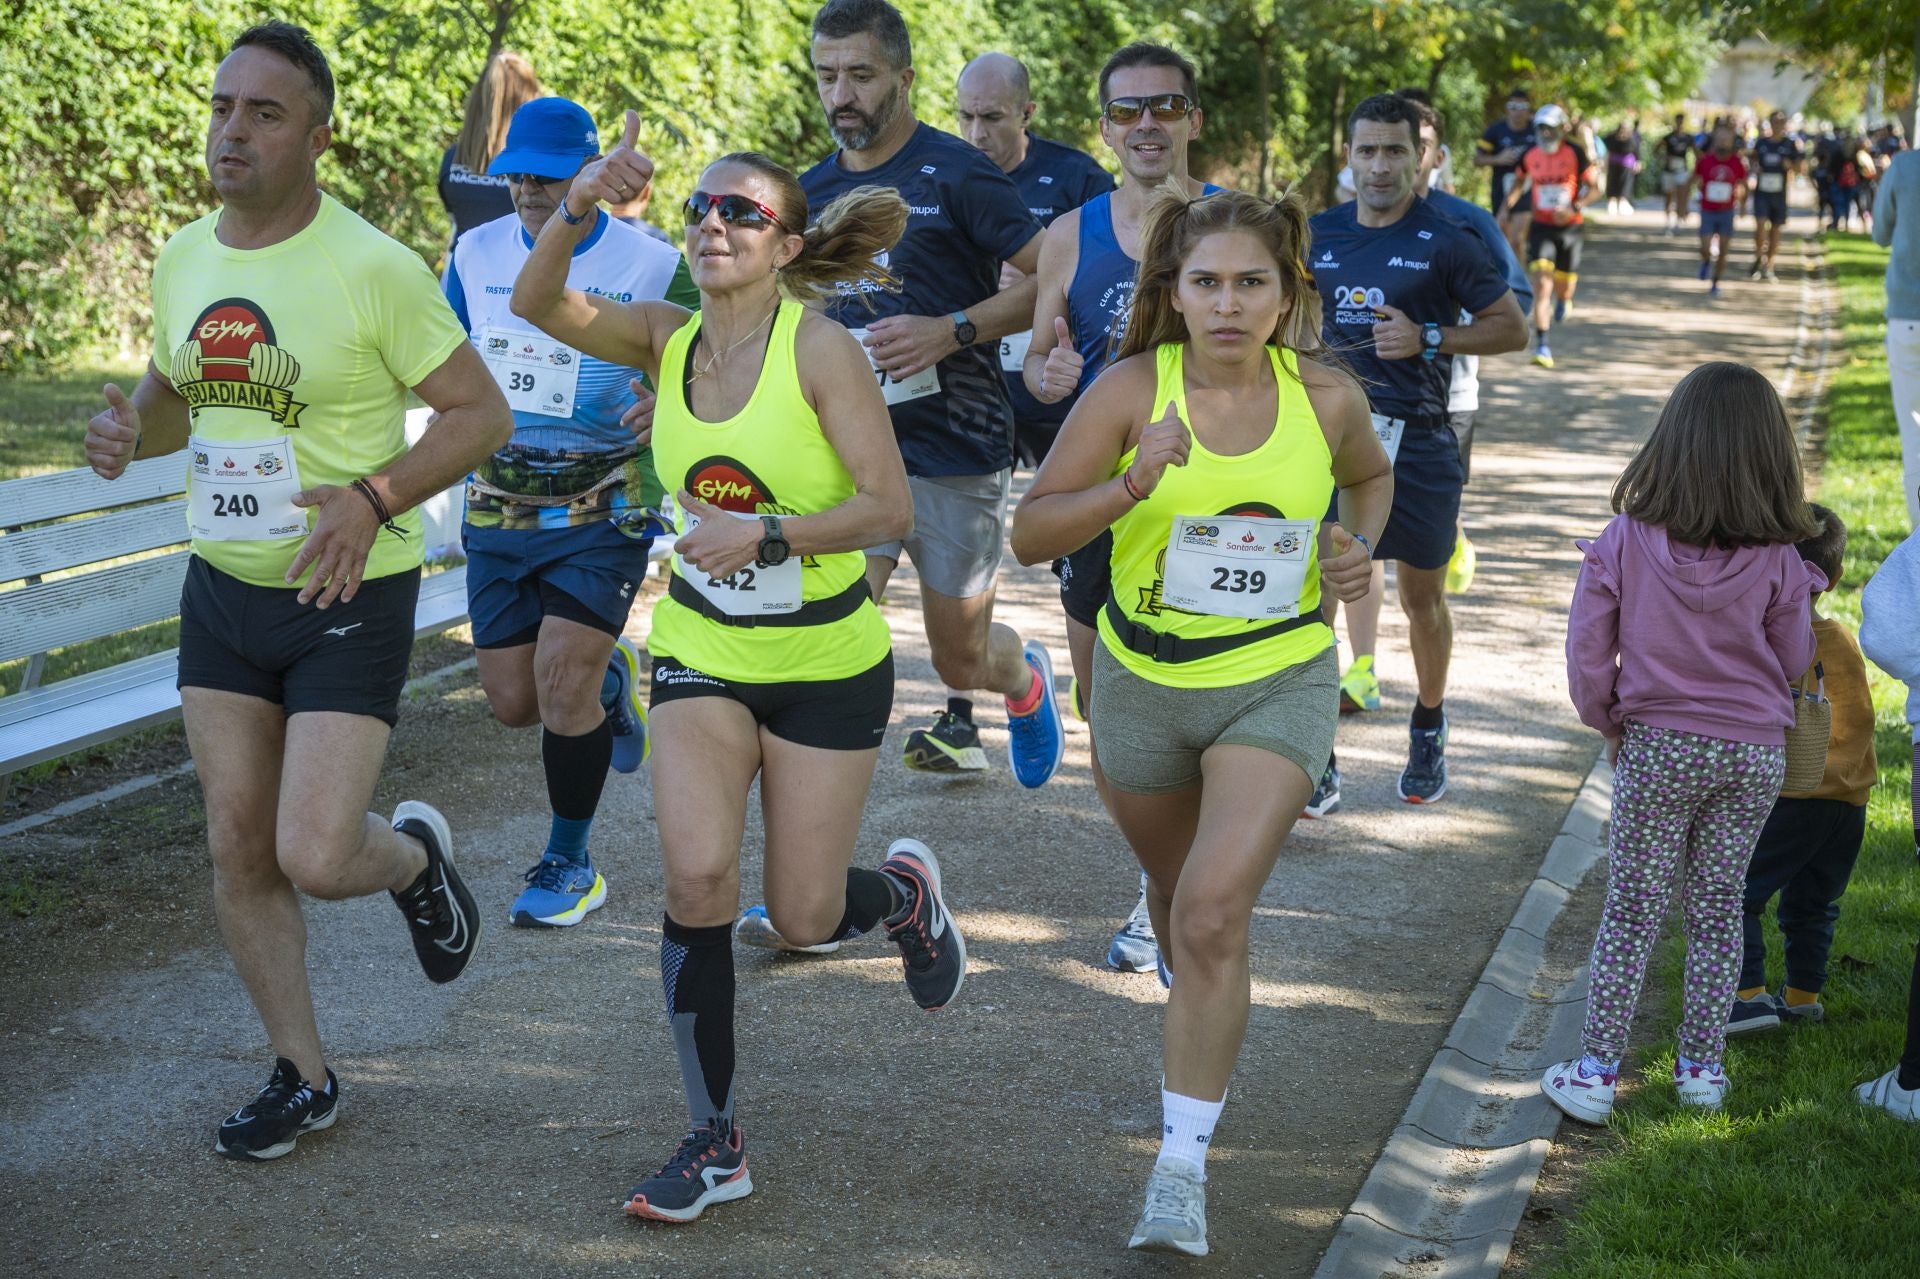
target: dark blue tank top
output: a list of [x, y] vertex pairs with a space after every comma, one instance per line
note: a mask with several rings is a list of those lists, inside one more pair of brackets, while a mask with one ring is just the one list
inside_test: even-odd
[[[1085, 362], [1080, 388], [1084, 389], [1108, 363], [1122, 336], [1125, 316], [1132, 297], [1138, 265], [1118, 244], [1111, 212], [1111, 194], [1101, 194], [1081, 206], [1078, 230], [1078, 255], [1075, 273], [1067, 292], [1068, 319], [1076, 347]], [[1202, 196], [1219, 193], [1223, 188], [1206, 183]]]

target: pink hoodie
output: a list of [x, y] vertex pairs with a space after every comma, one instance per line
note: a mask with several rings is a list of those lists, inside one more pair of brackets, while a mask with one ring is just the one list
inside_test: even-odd
[[1575, 542], [1585, 552], [1568, 619], [1567, 654], [1570, 695], [1582, 722], [1611, 738], [1619, 736], [1626, 720], [1757, 745], [1781, 745], [1794, 716], [1789, 686], [1809, 668], [1817, 648], [1811, 624], [1811, 595], [1827, 586], [1823, 575], [1788, 543], [1712, 551], [1668, 540], [1665, 529], [1617, 515], [1596, 540]]

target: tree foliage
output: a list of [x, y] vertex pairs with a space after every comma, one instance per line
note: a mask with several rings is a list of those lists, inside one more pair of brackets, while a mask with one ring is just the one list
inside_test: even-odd
[[[1716, 51], [1717, 14], [1692, 0], [1204, 0], [1145, 6], [1113, 0], [897, 0], [914, 37], [921, 118], [950, 128], [954, 79], [968, 57], [995, 47], [1022, 55], [1032, 71], [1041, 131], [1100, 153], [1093, 79], [1108, 51], [1135, 37], [1180, 47], [1199, 64], [1207, 122], [1195, 167], [1216, 179], [1270, 192], [1299, 179], [1324, 192], [1337, 167], [1345, 114], [1368, 93], [1414, 84], [1433, 91], [1460, 151], [1513, 82], [1587, 110], [1660, 105], [1687, 90]], [[530, 57], [548, 91], [576, 98], [608, 129], [629, 106], [643, 117], [642, 141], [659, 163], [661, 202], [671, 205], [713, 154], [749, 146], [801, 167], [831, 148], [812, 85], [806, 37], [814, 0], [285, 0], [277, 13], [311, 28], [332, 59], [338, 84], [335, 144], [321, 164], [322, 183], [351, 207], [437, 263], [449, 230], [434, 189], [439, 157], [457, 130], [465, 94], [492, 49], [511, 46]], [[140, 347], [152, 257], [168, 235], [212, 205], [201, 158], [208, 86], [225, 44], [260, 12], [239, 0], [9, 0], [0, 34], [0, 197], [8, 214], [0, 249], [0, 369], [54, 365], [101, 347]]]

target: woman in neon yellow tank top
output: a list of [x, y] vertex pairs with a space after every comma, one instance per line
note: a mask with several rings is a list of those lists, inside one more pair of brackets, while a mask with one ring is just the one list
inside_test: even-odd
[[[1296, 193], [1274, 203], [1232, 191], [1194, 200], [1170, 191], [1147, 218], [1133, 303], [1117, 358], [1077, 403], [1014, 518], [1012, 548], [1024, 564], [1064, 555], [1113, 528], [1112, 593], [1099, 620], [1091, 721], [1096, 752], [1110, 782], [1113, 815], [1149, 877], [1148, 900], [1170, 990], [1164, 1028], [1163, 1143], [1129, 1247], [1205, 1254], [1204, 1157], [1245, 1032], [1249, 1005], [1249, 930], [1253, 905], [1333, 746], [1338, 675], [1320, 605], [1323, 587], [1349, 600], [1368, 587], [1370, 550], [1391, 509], [1392, 474], [1358, 385], [1319, 350], [1320, 310], [1307, 267], [1306, 209]], [[1318, 527], [1338, 488], [1340, 523]]]
[[809, 226], [807, 201], [795, 175], [757, 153], [734, 153], [709, 165], [685, 207], [688, 265], [702, 298], [698, 316], [666, 302], [621, 302], [564, 288], [569, 260], [595, 201], [628, 199], [651, 175], [651, 163], [633, 148], [637, 121], [631, 112], [623, 145], [582, 171], [538, 240], [514, 286], [513, 310], [579, 351], [644, 369], [659, 391], [650, 445], [664, 485], [677, 493], [680, 531], [668, 597], [656, 605], [651, 636], [652, 785], [667, 893], [660, 968], [692, 1129], [662, 1169], [627, 1192], [629, 1214], [676, 1223], [751, 1192], [741, 1129], [733, 1122], [734, 1016], [733, 925], [739, 910], [739, 864], [749, 788], [758, 775], [763, 805], [765, 910], [759, 917], [800, 948], [829, 948], [882, 924], [901, 950], [909, 989], [922, 1008], [940, 1008], [958, 991], [965, 969], [964, 941], [944, 910], [937, 860], [918, 840], [896, 840], [878, 871], [849, 866], [891, 701], [893, 676], [889, 631], [865, 591], [863, 547], [906, 535], [912, 502], [885, 404], [864, 352], [845, 328], [801, 304], [847, 286], [895, 283], [877, 259], [899, 239], [908, 211], [895, 191], [862, 187], [834, 202]]

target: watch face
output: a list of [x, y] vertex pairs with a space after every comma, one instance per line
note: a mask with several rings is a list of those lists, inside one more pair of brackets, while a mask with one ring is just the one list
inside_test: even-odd
[[977, 328], [972, 322], [967, 321], [956, 322], [955, 329], [956, 340], [962, 346], [969, 346], [975, 343]]

